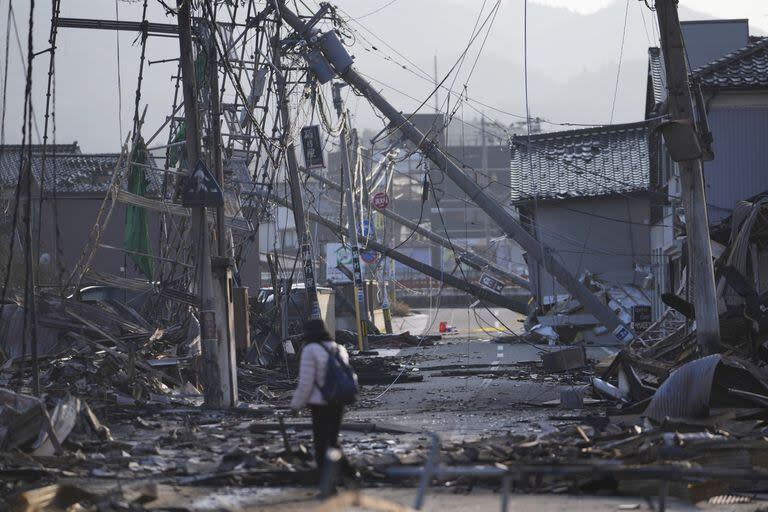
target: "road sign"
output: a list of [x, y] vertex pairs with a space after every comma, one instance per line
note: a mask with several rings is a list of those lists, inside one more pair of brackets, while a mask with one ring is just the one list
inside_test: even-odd
[[479, 284], [484, 287], [497, 293], [501, 293], [504, 287], [504, 283], [501, 281], [485, 273], [483, 273], [480, 278]]
[[629, 343], [633, 338], [632, 333], [623, 325], [619, 325], [614, 329], [613, 334], [616, 339], [623, 343]]
[[198, 206], [207, 207], [212, 207], [223, 206], [224, 202], [223, 193], [219, 185], [214, 177], [207, 168], [202, 160], [199, 160], [193, 172], [185, 178], [182, 191], [182, 205], [186, 207]]
[[365, 251], [361, 251], [360, 256], [363, 261], [367, 264], [371, 264], [375, 262], [376, 261], [378, 257], [378, 253], [374, 251], [370, 250], [363, 250]]
[[372, 201], [373, 206], [378, 209], [386, 209], [389, 203], [389, 198], [387, 193], [382, 191], [383, 192], [378, 192], [373, 196]]
[[375, 234], [375, 228], [373, 223], [366, 219], [362, 221], [359, 231], [359, 235], [365, 238], [373, 238]]

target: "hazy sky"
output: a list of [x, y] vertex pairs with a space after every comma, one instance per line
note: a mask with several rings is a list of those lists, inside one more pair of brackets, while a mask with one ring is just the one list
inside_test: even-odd
[[[600, 123], [617, 122], [637, 121], [643, 117], [647, 47], [657, 43], [654, 15], [639, 0], [531, 0], [528, 16], [529, 106], [531, 113], [555, 122]], [[488, 17], [493, 0], [335, 0], [343, 12], [356, 19], [353, 51], [359, 71], [374, 79], [385, 95], [404, 112], [415, 108], [433, 87], [429, 80], [415, 76], [423, 72], [432, 76], [436, 56], [441, 79], [466, 47], [476, 20]], [[78, 141], [87, 152], [114, 152], [131, 124], [138, 66], [138, 48], [135, 33], [61, 29], [57, 51], [56, 96], [57, 142]], [[446, 83], [456, 93], [464, 91], [470, 100], [456, 108], [456, 116], [474, 119], [480, 111], [506, 125], [525, 113], [523, 58], [523, 0], [502, 0], [496, 16], [471, 46], [464, 62]], [[6, 124], [6, 142], [19, 142], [24, 78], [21, 54], [26, 52], [28, 1], [15, 0], [16, 20], [22, 47], [20, 52], [13, 29], [11, 35]], [[768, 34], [768, 3], [764, 0], [681, 0], [681, 18], [750, 18], [751, 33]], [[153, 132], [169, 114], [176, 63], [159, 63], [146, 67], [141, 104], [149, 104], [145, 134]], [[62, 3], [62, 17], [115, 19], [115, 0], [67, 0]], [[36, 57], [33, 78], [36, 117], [41, 131], [48, 55]], [[35, 52], [45, 48], [50, 22], [50, 3], [38, 1], [35, 19]], [[176, 39], [150, 38], [147, 54], [149, 60], [169, 59], [179, 55]], [[365, 103], [354, 97], [350, 103], [358, 127], [376, 128], [381, 125]], [[117, 1], [119, 19], [140, 21], [141, 3]], [[175, 19], [166, 17], [156, 0], [150, 0], [150, 20], [175, 24]], [[0, 0], [0, 46], [4, 46], [6, 27], [5, 15], [9, 0]], [[441, 104], [446, 100], [445, 90], [438, 94]], [[118, 37], [120, 58], [119, 78], [117, 65]], [[122, 101], [122, 126], [117, 114]], [[627, 4], [627, 25], [625, 33], [623, 21]], [[546, 130], [564, 129], [551, 123]], [[453, 111], [454, 101], [444, 106]]]
[[[748, 18], [757, 24], [761, 20], [764, 27], [768, 24], [768, 8], [763, 0], [733, 0], [729, 1], [717, 0], [683, 0], [679, 3], [685, 7], [707, 13], [718, 18], [730, 18], [739, 17]], [[610, 4], [613, 0], [532, 0], [537, 3], [554, 6], [565, 7], [584, 14], [588, 14], [605, 7]], [[633, 2], [640, 0], [629, 0]]]

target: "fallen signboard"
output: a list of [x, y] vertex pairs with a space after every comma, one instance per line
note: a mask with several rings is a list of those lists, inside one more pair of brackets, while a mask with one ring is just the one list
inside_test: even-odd
[[504, 287], [504, 283], [500, 280], [484, 272], [480, 277], [479, 284], [484, 287], [497, 293], [501, 293]]

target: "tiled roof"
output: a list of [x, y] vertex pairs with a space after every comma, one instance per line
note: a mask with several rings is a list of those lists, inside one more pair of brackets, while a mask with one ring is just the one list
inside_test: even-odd
[[700, 81], [703, 88], [731, 88], [739, 89], [768, 88], [768, 38], [757, 38], [752, 37], [748, 45], [693, 71], [692, 76]]
[[648, 48], [649, 58], [649, 68], [648, 72], [649, 88], [649, 100], [653, 102], [653, 106], [647, 105], [651, 111], [657, 111], [666, 102], [667, 96], [666, 79], [663, 59], [659, 48], [655, 47]]
[[[119, 159], [120, 154], [82, 154], [78, 147], [76, 152], [64, 153], [58, 153], [58, 146], [56, 154], [49, 152], [46, 158], [44, 188], [50, 191], [54, 173], [56, 177], [56, 188], [58, 193], [101, 193], [106, 192]], [[0, 146], [0, 189], [7, 189], [15, 186], [18, 180], [18, 175], [20, 167], [20, 146], [9, 146]], [[42, 175], [42, 151], [36, 151], [33, 145], [32, 169], [35, 180], [39, 185]], [[159, 190], [159, 183], [154, 183], [152, 179], [157, 173], [147, 172], [147, 176], [150, 180], [149, 190], [153, 192]], [[123, 180], [124, 187], [128, 180]]]
[[561, 199], [573, 197], [592, 197], [649, 190], [650, 184], [650, 164], [648, 139], [653, 125], [646, 122], [636, 123], [548, 133], [513, 138], [512, 147], [511, 174], [512, 200], [517, 202], [534, 199]]

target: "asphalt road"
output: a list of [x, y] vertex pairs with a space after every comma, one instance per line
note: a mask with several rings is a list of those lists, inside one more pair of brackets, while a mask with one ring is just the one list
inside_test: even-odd
[[[470, 336], [455, 335], [435, 346], [393, 350], [388, 354], [402, 356], [403, 360], [417, 366], [425, 379], [420, 383], [396, 383], [390, 386], [373, 386], [365, 389], [363, 395], [363, 408], [349, 412], [352, 418], [393, 422], [451, 437], [484, 435], [512, 431], [520, 433], [539, 433], [554, 429], [553, 409], [540, 407], [543, 402], [559, 398], [561, 385], [584, 383], [547, 375], [535, 368], [529, 375], [516, 378], [477, 376], [438, 376], [431, 368], [449, 365], [486, 365], [488, 369], [498, 369], [506, 365], [540, 360], [540, 352], [551, 348], [518, 343], [512, 344], [474, 339]], [[610, 353], [609, 349], [589, 348], [588, 357], [599, 359]]]

